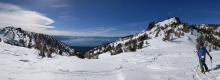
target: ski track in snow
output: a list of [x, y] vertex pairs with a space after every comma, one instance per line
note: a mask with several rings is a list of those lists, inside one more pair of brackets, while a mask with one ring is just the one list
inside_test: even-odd
[[[110, 53], [106, 53], [99, 56], [101, 59], [79, 59], [75, 57], [69, 57], [56, 55], [54, 58], [41, 58], [37, 56], [37, 51], [34, 49], [30, 49], [14, 46], [8, 45], [0, 42], [0, 76], [1, 80], [220, 80], [220, 67], [217, 65], [220, 65], [220, 54], [218, 54], [220, 51], [210, 52], [213, 57], [213, 68], [214, 70], [209, 73], [205, 75], [201, 74], [198, 69], [198, 64], [197, 55], [193, 51], [195, 46], [189, 41], [187, 37], [182, 37], [184, 38], [177, 39], [173, 42], [168, 42], [158, 41], [162, 39], [156, 39], [149, 40], [150, 46], [139, 50], [136, 52], [128, 52], [113, 56], [110, 56]], [[206, 63], [210, 69], [210, 62], [207, 58]]]

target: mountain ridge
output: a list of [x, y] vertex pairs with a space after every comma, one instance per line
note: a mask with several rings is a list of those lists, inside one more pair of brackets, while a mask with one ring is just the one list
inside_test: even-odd
[[18, 46], [30, 48], [34, 48], [38, 50], [39, 50], [39, 56], [45, 57], [49, 57], [51, 58], [53, 54], [63, 55], [68, 56], [77, 56], [79, 55], [77, 51], [69, 46], [57, 40], [56, 40], [52, 37], [51, 36], [39, 33], [30, 32], [22, 30], [21, 28], [9, 27], [5, 27], [0, 30], [2, 37], [1, 35], [2, 42], [13, 45]]
[[138, 49], [142, 49], [142, 48], [150, 46], [150, 43], [148, 43], [148, 40], [155, 38], [161, 39], [161, 41], [172, 41], [179, 38], [186, 36], [186, 34], [190, 34], [191, 37], [188, 37], [195, 43], [201, 42], [205, 42], [206, 46], [211, 50], [212, 49], [219, 49], [220, 45], [220, 25], [218, 24], [195, 24], [189, 25], [191, 24], [184, 23], [177, 17], [172, 17], [164, 20], [154, 22], [150, 22], [147, 28], [145, 31], [132, 35], [121, 37], [117, 40], [109, 43], [103, 44], [92, 49], [86, 52], [82, 55], [76, 50], [67, 45], [62, 42], [55, 39], [51, 36], [43, 34], [25, 31], [20, 28], [8, 27], [6, 27], [0, 30], [0, 34], [5, 34], [0, 36], [0, 41], [2, 41], [9, 44], [19, 46], [30, 48], [34, 48], [40, 50], [39, 55], [43, 57], [52, 57], [52, 54], [64, 55], [69, 56], [76, 56], [82, 58], [98, 58], [99, 55], [110, 51], [111, 55], [115, 55], [126, 52], [134, 52]]
[[137, 50], [137, 49], [141, 49], [150, 45], [150, 43], [146, 42], [150, 39], [160, 37], [161, 41], [172, 41], [176, 39], [180, 38], [190, 33], [191, 37], [188, 38], [194, 37], [193, 39], [194, 43], [203, 42], [205, 42], [206, 46], [208, 46], [210, 50], [213, 49], [219, 49], [220, 45], [220, 25], [218, 24], [211, 24], [203, 25], [205, 24], [199, 25], [192, 25], [185, 23], [184, 23], [177, 17], [172, 17], [167, 19], [166, 20], [154, 22], [150, 22], [147, 28], [144, 32], [139, 33], [135, 35], [131, 35], [123, 37], [122, 37], [118, 40], [109, 44], [100, 46], [93, 49], [87, 52], [85, 55], [86, 58], [93, 58], [97, 59], [100, 54], [110, 51], [111, 55], [114, 55], [119, 54], [125, 52], [133, 52]]

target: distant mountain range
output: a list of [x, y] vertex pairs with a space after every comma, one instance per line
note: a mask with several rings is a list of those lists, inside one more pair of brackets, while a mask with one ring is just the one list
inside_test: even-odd
[[73, 48], [79, 51], [80, 55], [82, 55], [82, 57], [85, 53], [86, 52], [92, 49], [101, 45], [107, 44], [112, 42], [118, 39], [120, 37], [100, 37], [96, 36], [98, 37], [86, 36], [53, 36], [55, 39], [60, 41], [66, 44], [67, 44]]
[[71, 46], [87, 47], [95, 47], [100, 45], [109, 43], [114, 41], [118, 39], [118, 37], [98, 37], [84, 36], [53, 36], [54, 38], [63, 42]]

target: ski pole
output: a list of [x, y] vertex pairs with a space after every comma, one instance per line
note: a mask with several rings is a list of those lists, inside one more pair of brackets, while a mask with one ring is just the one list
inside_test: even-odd
[[211, 71], [212, 69], [212, 58], [211, 60]]

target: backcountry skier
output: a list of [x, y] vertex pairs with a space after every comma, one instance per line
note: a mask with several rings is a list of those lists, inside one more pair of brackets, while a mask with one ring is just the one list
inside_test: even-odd
[[[204, 46], [204, 43], [202, 42], [200, 42], [197, 48], [197, 54], [199, 58], [200, 68], [202, 73], [208, 72], [209, 71], [207, 66], [205, 62], [206, 56], [206, 52], [210, 58], [211, 61], [212, 59], [212, 58], [208, 51], [207, 50]], [[205, 68], [205, 72], [204, 70]]]

